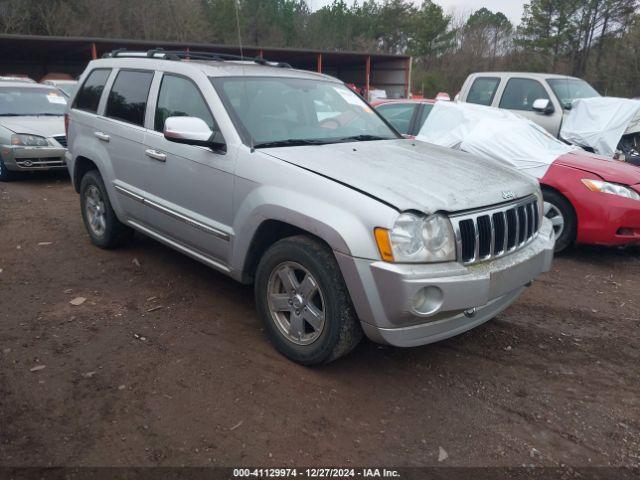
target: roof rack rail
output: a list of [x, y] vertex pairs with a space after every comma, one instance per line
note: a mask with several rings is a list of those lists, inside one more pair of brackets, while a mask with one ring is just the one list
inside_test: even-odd
[[222, 53], [201, 51], [179, 50], [165, 50], [161, 48], [152, 49], [147, 51], [130, 51], [124, 48], [120, 48], [104, 54], [102, 58], [147, 58], [171, 60], [199, 60], [222, 61], [248, 61], [256, 63], [260, 65], [277, 67], [282, 68], [292, 68], [291, 64], [284, 62], [274, 62], [258, 57], [251, 57]]

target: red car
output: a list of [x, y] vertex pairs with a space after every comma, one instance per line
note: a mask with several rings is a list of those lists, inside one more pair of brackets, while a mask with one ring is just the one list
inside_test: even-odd
[[419, 132], [435, 103], [435, 100], [427, 99], [400, 99], [396, 100], [380, 100], [371, 102], [372, 106], [403, 135], [415, 137]]
[[543, 193], [545, 216], [552, 221], [556, 235], [556, 251], [561, 251], [575, 243], [613, 246], [635, 244], [640, 244], [640, 167], [602, 157], [565, 145], [528, 120], [511, 113], [488, 107], [439, 101], [432, 118], [424, 124], [436, 102], [432, 100], [398, 100], [374, 104], [375, 108], [401, 132], [435, 144], [467, 151], [476, 155], [508, 162], [516, 168], [539, 177]]

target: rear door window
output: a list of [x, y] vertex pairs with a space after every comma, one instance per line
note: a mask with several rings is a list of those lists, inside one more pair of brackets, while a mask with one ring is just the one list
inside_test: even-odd
[[409, 134], [409, 132], [414, 114], [418, 105], [417, 103], [410, 104], [406, 103], [391, 103], [389, 104], [384, 104], [378, 107], [378, 110], [386, 120], [390, 122], [401, 134]]
[[499, 107], [505, 109], [528, 111], [532, 111], [535, 100], [540, 99], [549, 99], [547, 92], [540, 82], [531, 79], [519, 78], [511, 78], [508, 82], [503, 92]]
[[105, 112], [105, 116], [127, 122], [136, 125], [143, 126], [148, 95], [151, 83], [154, 73], [150, 71], [121, 70], [118, 74], [110, 91]]
[[95, 69], [90, 73], [76, 96], [73, 108], [75, 108], [89, 112], [96, 113], [104, 87], [111, 72], [111, 69]]
[[428, 104], [424, 103], [423, 106], [422, 112], [420, 113], [420, 117], [417, 122], [416, 125], [415, 132], [416, 136], [420, 131], [430, 113], [433, 108], [433, 104]]
[[500, 78], [494, 77], [478, 77], [473, 83], [467, 97], [467, 103], [471, 103], [489, 106], [492, 104], [496, 91], [500, 83]]

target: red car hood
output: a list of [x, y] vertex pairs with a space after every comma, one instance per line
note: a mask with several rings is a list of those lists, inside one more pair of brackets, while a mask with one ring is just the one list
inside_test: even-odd
[[588, 153], [589, 152], [572, 152], [561, 156], [553, 163], [555, 163], [592, 173], [607, 181], [627, 185], [633, 185], [640, 184], [640, 167]]

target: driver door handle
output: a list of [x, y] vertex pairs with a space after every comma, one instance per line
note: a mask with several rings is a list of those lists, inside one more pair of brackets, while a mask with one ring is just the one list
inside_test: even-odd
[[157, 151], [152, 149], [147, 149], [146, 151], [145, 149], [145, 154], [149, 157], [155, 160], [162, 162], [166, 162], [166, 154]]
[[102, 141], [107, 142], [109, 142], [110, 138], [110, 136], [100, 131], [95, 131], [97, 132], [94, 132], [95, 137]]

